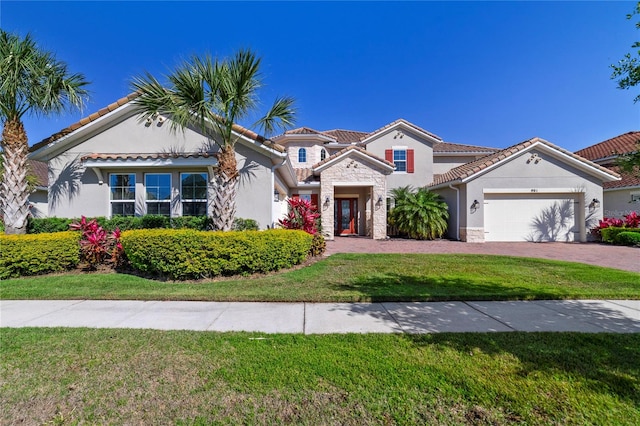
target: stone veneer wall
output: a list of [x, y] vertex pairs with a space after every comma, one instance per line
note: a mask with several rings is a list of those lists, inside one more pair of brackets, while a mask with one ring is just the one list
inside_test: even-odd
[[[373, 185], [372, 199], [367, 203], [365, 215], [361, 219], [366, 221], [366, 228], [365, 235], [372, 236], [373, 239], [386, 239], [387, 220], [386, 213], [386, 176], [384, 172], [376, 167], [372, 167], [369, 163], [357, 157], [349, 156], [321, 172], [320, 206], [323, 234], [328, 239], [334, 239], [334, 187], [338, 184], [341, 188], [350, 186], [362, 188], [367, 182]], [[376, 205], [377, 198], [382, 195], [383, 203]], [[324, 202], [327, 196], [331, 199], [328, 204]]]
[[480, 228], [460, 227], [460, 240], [464, 242], [479, 243], [484, 243], [485, 241], [484, 228]]

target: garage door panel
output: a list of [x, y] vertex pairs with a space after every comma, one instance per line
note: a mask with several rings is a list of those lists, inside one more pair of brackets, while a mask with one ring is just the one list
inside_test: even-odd
[[486, 241], [555, 241], [566, 242], [578, 240], [577, 235], [580, 229], [576, 221], [575, 206], [577, 202], [577, 194], [485, 194], [484, 216]]

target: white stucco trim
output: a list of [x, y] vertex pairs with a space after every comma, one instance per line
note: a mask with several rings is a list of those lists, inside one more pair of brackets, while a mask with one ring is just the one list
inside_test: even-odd
[[317, 167], [312, 169], [314, 173], [320, 172], [343, 160], [343, 159], [353, 155], [358, 157], [366, 161], [379, 166], [390, 171], [394, 171], [395, 167], [390, 165], [385, 162], [379, 160], [356, 149], [347, 150], [347, 151], [335, 158]]
[[484, 188], [483, 191], [484, 194], [500, 194], [519, 193], [517, 194], [528, 193], [534, 194], [543, 193], [551, 193], [549, 194], [562, 193], [564, 194], [569, 193], [573, 193], [577, 194], [584, 193], [584, 191], [577, 191], [576, 188]]
[[402, 130], [424, 138], [433, 143], [439, 143], [443, 140], [433, 137], [433, 136], [405, 123], [401, 121], [387, 128], [377, 132], [371, 135], [364, 139], [359, 143], [365, 145], [374, 140], [388, 133], [393, 131]]
[[84, 165], [89, 168], [115, 168], [148, 167], [215, 167], [218, 163], [215, 158], [210, 157], [208, 158], [174, 158], [142, 159], [128, 160], [124, 159], [120, 160], [95, 160], [91, 159], [82, 161]]
[[331, 183], [335, 188], [335, 186], [344, 187], [368, 187], [375, 186], [375, 183], [371, 181], [367, 182], [360, 182], [350, 181], [346, 182], [342, 181], [337, 181], [335, 182], [331, 182]]

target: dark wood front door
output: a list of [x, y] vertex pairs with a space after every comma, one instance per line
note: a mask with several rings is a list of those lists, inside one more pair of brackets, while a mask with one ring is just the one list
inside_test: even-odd
[[357, 220], [358, 214], [357, 210], [358, 206], [358, 202], [357, 198], [347, 198], [345, 199], [336, 199], [334, 215], [334, 227], [335, 235], [353, 235], [357, 234]]

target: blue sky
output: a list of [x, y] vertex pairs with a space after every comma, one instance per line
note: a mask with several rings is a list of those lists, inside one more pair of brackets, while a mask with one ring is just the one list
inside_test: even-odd
[[43, 48], [53, 51], [76, 72], [83, 72], [90, 82], [91, 99], [82, 114], [24, 120], [31, 145], [129, 93], [131, 77], [147, 71], [159, 76], [188, 56], [206, 52], [227, 57], [240, 48], [251, 48], [262, 57], [266, 88], [260, 93], [265, 107], [278, 95], [295, 96], [299, 112], [297, 124], [322, 130], [341, 128], [370, 132], [402, 117], [442, 137], [445, 141], [503, 148], [537, 135], [573, 151], [640, 127], [640, 105], [632, 102], [638, 91], [617, 90], [609, 65], [618, 62], [640, 35], [626, 15], [634, 9], [635, 2], [302, 2], [56, 2], [0, 1], [0, 6], [0, 26], [6, 31], [32, 35]]

